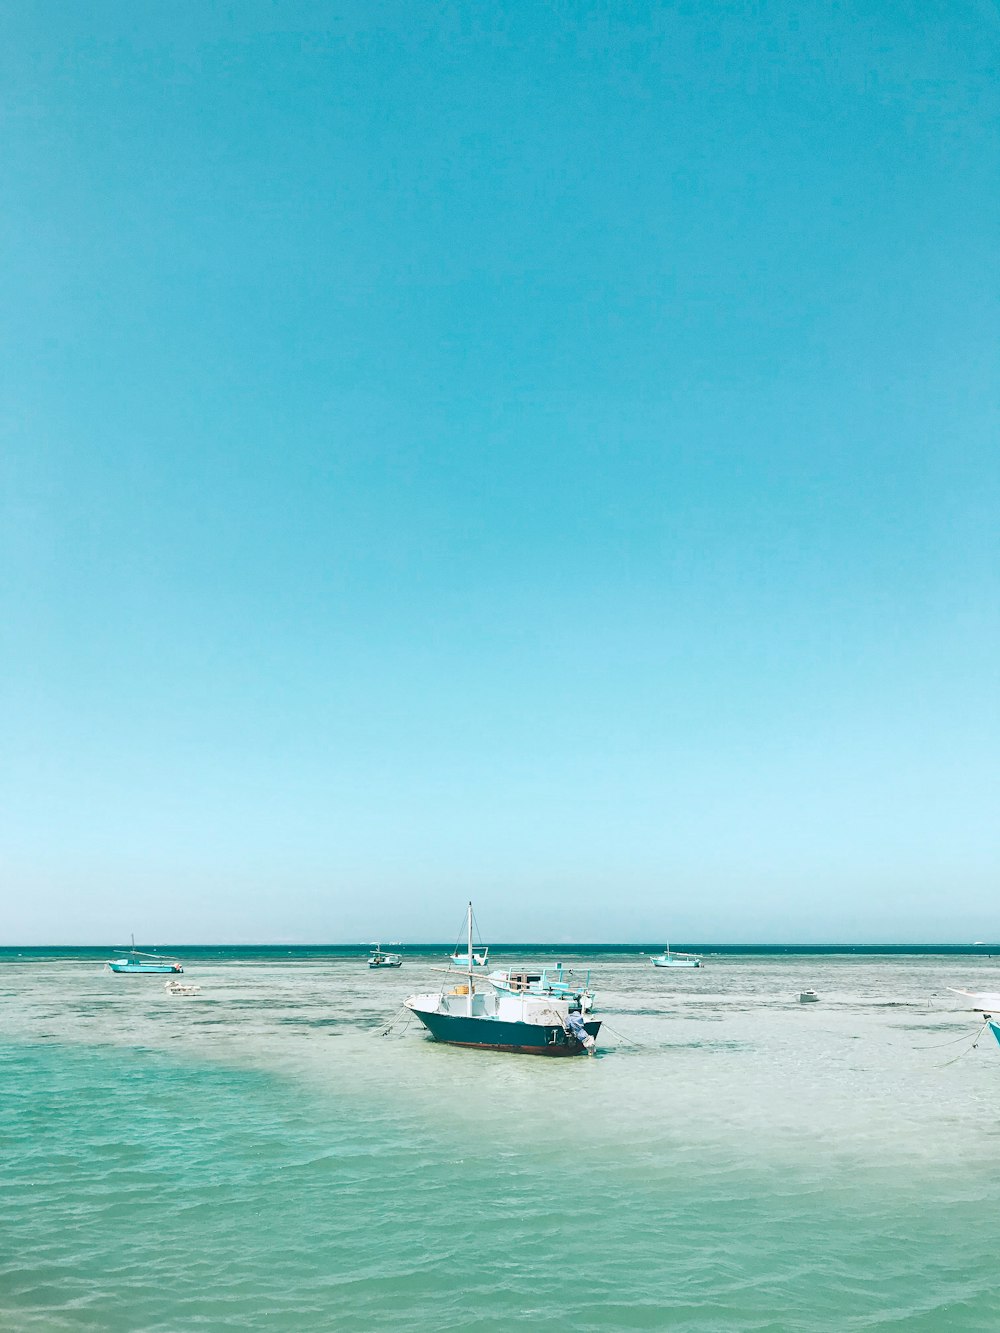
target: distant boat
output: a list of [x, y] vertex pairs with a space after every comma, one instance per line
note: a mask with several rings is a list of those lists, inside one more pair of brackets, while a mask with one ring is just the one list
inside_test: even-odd
[[[183, 968], [179, 962], [169, 962], [159, 959], [157, 955], [142, 953], [135, 948], [134, 933], [131, 938], [131, 947], [127, 956], [109, 961], [106, 966], [115, 974], [162, 974], [169, 973], [178, 974], [183, 973]], [[157, 959], [155, 962], [142, 961], [145, 959]]]
[[402, 964], [402, 958], [400, 954], [381, 951], [381, 946], [376, 943], [368, 960], [368, 968], [399, 968]]
[[487, 979], [498, 993], [516, 995], [528, 994], [553, 996], [566, 999], [578, 1006], [583, 1013], [593, 1012], [596, 999], [595, 993], [590, 989], [590, 974], [589, 969], [582, 981], [570, 971], [564, 969], [560, 961], [553, 970], [546, 968], [534, 972], [521, 969], [503, 969], [490, 972]]
[[194, 996], [201, 992], [201, 986], [196, 984], [188, 984], [179, 982], [175, 980], [170, 980], [165, 983], [164, 988], [167, 993], [173, 996]]
[[[489, 947], [480, 945], [480, 951], [474, 951], [472, 933], [470, 929], [468, 936], [467, 949], [463, 952], [459, 952], [458, 945], [449, 959], [450, 965], [455, 968], [468, 971], [473, 968], [484, 968], [488, 966], [488, 959]], [[472, 905], [470, 901], [468, 908], [471, 920], [471, 911]]]
[[[488, 946], [481, 952], [472, 953], [471, 958], [471, 966], [481, 969], [488, 966]], [[470, 956], [463, 954], [452, 954], [449, 959], [451, 966], [457, 969], [467, 969], [470, 964]]]
[[671, 951], [668, 943], [661, 955], [650, 955], [653, 967], [664, 968], [670, 967], [681, 968], [699, 968], [703, 966], [703, 961], [701, 957], [693, 954]]
[[800, 993], [799, 998], [799, 1002], [803, 1004], [814, 1003], [818, 1002], [820, 997], [816, 991], [810, 989]]
[[567, 1056], [593, 1053], [601, 1024], [598, 1020], [587, 1020], [569, 999], [551, 995], [516, 994], [477, 990], [473, 943], [473, 913], [469, 902], [467, 917], [467, 983], [448, 990], [410, 996], [404, 1002], [406, 1007], [419, 1018], [435, 1040], [454, 1045], [500, 1051], [555, 1056]]

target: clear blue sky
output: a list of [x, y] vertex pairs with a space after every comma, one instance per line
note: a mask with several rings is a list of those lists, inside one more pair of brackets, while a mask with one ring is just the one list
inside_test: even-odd
[[470, 894], [487, 938], [952, 941], [1000, 936], [1000, 501], [998, 8], [988, 0], [888, 4], [576, 3], [26, 3], [8, 8], [0, 57], [2, 300], [0, 941], [326, 940], [451, 938]]

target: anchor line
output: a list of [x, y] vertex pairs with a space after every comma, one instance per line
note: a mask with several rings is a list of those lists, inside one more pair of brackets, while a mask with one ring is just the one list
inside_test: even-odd
[[602, 1019], [603, 1026], [607, 1028], [610, 1032], [621, 1040], [625, 1041], [634, 1046], [640, 1049], [644, 1048], [643, 1044], [631, 1038], [615, 1029], [604, 1019]]
[[400, 1019], [405, 1015], [407, 1020], [399, 1036], [405, 1032], [412, 1018], [412, 1013], [405, 1006], [401, 1006], [401, 1008], [395, 1013], [390, 1021], [384, 1028], [371, 1030], [378, 1031], [380, 1036], [387, 1037], [392, 1034], [393, 1030]]
[[989, 1026], [989, 1021], [985, 1022], [972, 1043], [965, 1049], [952, 1059], [945, 1062], [936, 1068], [945, 1068], [955, 1063], [962, 1058], [972, 1050], [977, 1048], [980, 1040]]
[[957, 1037], [951, 1038], [944, 1042], [921, 1046], [914, 1047], [915, 1050], [937, 1050], [963, 1042], [968, 1040], [969, 1035], [967, 1031]]

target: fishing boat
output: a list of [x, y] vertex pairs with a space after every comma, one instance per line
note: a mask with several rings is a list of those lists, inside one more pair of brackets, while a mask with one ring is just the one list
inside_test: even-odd
[[402, 964], [402, 958], [400, 954], [382, 951], [380, 945], [376, 943], [368, 960], [368, 968], [399, 968]]
[[[448, 959], [451, 967], [465, 971], [473, 969], [485, 969], [488, 965], [488, 958], [489, 948], [480, 943], [479, 952], [474, 949], [471, 931], [468, 936], [467, 948], [461, 952], [458, 944]], [[468, 907], [471, 913], [471, 902]]]
[[671, 951], [668, 943], [661, 955], [650, 955], [653, 966], [660, 968], [699, 968], [703, 966], [703, 960], [700, 956], [688, 953]]
[[459, 1046], [509, 1052], [555, 1056], [568, 1056], [594, 1052], [601, 1022], [585, 1018], [578, 1007], [565, 997], [524, 993], [517, 994], [477, 989], [473, 947], [473, 916], [470, 902], [467, 915], [467, 983], [436, 992], [413, 995], [404, 1000], [405, 1007], [415, 1014], [435, 1040]]
[[597, 996], [590, 988], [590, 970], [581, 981], [571, 970], [564, 970], [563, 965], [560, 961], [554, 969], [543, 968], [539, 971], [530, 971], [511, 969], [495, 970], [488, 975], [487, 980], [497, 993], [515, 995], [524, 994], [550, 996], [567, 999], [583, 1013], [593, 1012]]
[[818, 1003], [820, 998], [816, 990], [810, 989], [804, 991], [799, 994], [799, 1003], [803, 1004]]
[[157, 955], [138, 951], [135, 947], [134, 933], [131, 938], [131, 947], [126, 956], [108, 961], [107, 966], [111, 972], [118, 974], [183, 974], [183, 968], [179, 962], [165, 961]]
[[[480, 953], [473, 953], [471, 961], [471, 966], [478, 969], [485, 969], [488, 965], [488, 947]], [[456, 969], [467, 970], [470, 965], [468, 955], [452, 955], [449, 960], [452, 967]]]

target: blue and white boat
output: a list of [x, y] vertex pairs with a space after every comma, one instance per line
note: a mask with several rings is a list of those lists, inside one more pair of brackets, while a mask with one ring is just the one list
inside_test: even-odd
[[[488, 965], [488, 959], [489, 947], [480, 944], [478, 952], [474, 949], [471, 929], [468, 934], [467, 947], [464, 951], [460, 951], [458, 946], [449, 958], [451, 967], [465, 971], [473, 969], [485, 969]], [[472, 905], [470, 901], [469, 906], [470, 915]]]
[[703, 966], [703, 961], [700, 956], [688, 953], [671, 951], [668, 943], [661, 955], [650, 955], [653, 966], [659, 968], [699, 968]]
[[488, 965], [488, 946], [481, 952], [476, 952], [471, 955], [463, 954], [452, 954], [448, 960], [453, 968], [467, 971], [470, 966], [477, 969], [485, 969]]
[[[555, 1056], [567, 1056], [593, 1053], [601, 1022], [583, 1017], [580, 1008], [564, 997], [526, 993], [518, 994], [476, 989], [475, 965], [470, 962], [466, 974], [468, 983], [445, 990], [413, 995], [404, 1000], [405, 1005], [423, 1024], [435, 1040], [454, 1045], [499, 1051]], [[468, 959], [473, 959], [472, 935], [473, 925], [472, 906], [470, 902], [467, 915]]]
[[560, 962], [553, 968], [543, 968], [537, 972], [520, 969], [505, 969], [492, 971], [486, 979], [499, 994], [552, 996], [569, 1000], [573, 1007], [578, 1007], [582, 1013], [593, 1013], [596, 1002], [596, 995], [590, 988], [590, 970], [580, 979]]
[[155, 954], [142, 953], [135, 949], [134, 934], [131, 939], [131, 947], [126, 956], [108, 961], [107, 966], [111, 972], [118, 974], [136, 975], [165, 974], [183, 974], [183, 968], [179, 962], [165, 961]]

